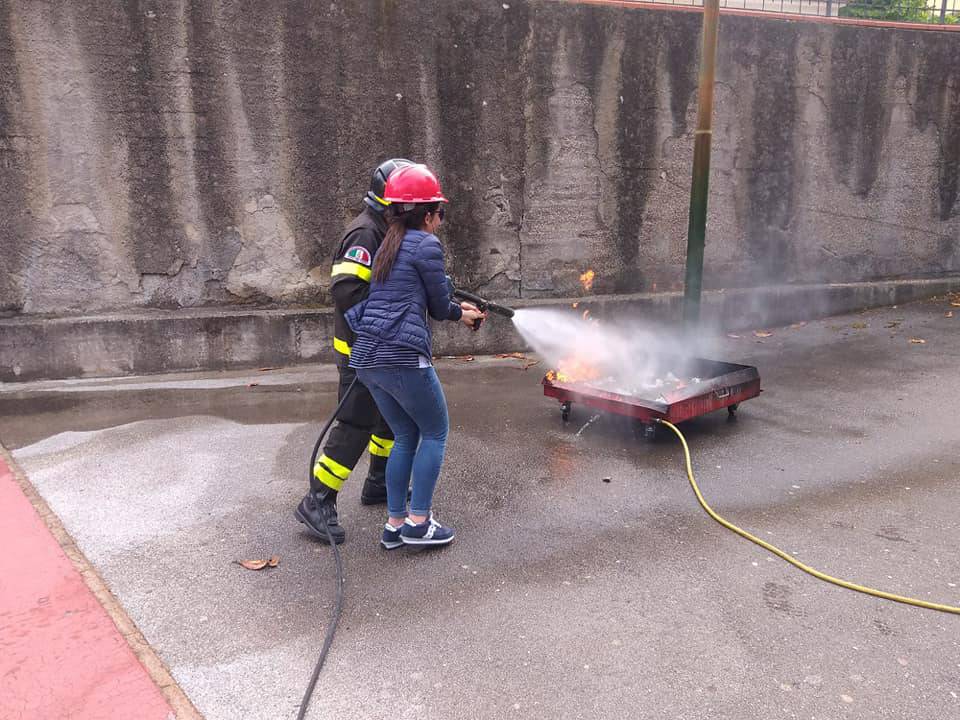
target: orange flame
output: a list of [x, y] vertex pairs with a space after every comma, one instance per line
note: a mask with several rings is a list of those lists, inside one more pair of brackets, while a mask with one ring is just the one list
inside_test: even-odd
[[553, 382], [582, 382], [597, 379], [601, 377], [601, 372], [599, 368], [585, 359], [574, 356], [570, 356], [559, 361], [557, 369], [548, 371], [546, 375], [548, 381]]
[[593, 269], [588, 269], [587, 271], [580, 275], [579, 280], [581, 284], [586, 292], [590, 292], [592, 288], [595, 277], [595, 273]]

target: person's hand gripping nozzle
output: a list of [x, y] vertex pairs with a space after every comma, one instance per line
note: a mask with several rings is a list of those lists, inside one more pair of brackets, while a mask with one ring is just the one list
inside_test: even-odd
[[[457, 300], [470, 303], [483, 313], [492, 312], [508, 318], [512, 318], [516, 312], [512, 308], [495, 303], [473, 293], [455, 288], [451, 278], [447, 275], [447, 280], [451, 290], [451, 295]], [[474, 321], [473, 330], [475, 331], [479, 329], [483, 321], [481, 318]]]

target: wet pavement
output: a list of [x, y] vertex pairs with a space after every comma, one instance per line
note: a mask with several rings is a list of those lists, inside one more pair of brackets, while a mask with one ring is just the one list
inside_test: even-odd
[[[880, 601], [816, 581], [716, 525], [700, 511], [683, 474], [679, 444], [667, 437], [647, 444], [628, 421], [594, 414], [575, 405], [569, 425], [538, 386], [542, 366], [523, 372], [515, 359], [438, 362], [450, 406], [451, 434], [435, 510], [459, 532], [453, 546], [432, 552], [384, 552], [376, 545], [384, 513], [358, 504], [361, 466], [341, 495], [347, 576], [344, 617], [314, 700], [312, 718], [810, 718], [943, 718], [960, 716], [960, 617]], [[330, 367], [0, 386], [0, 437], [207, 719], [293, 718], [322, 640], [334, 592], [330, 551], [301, 532], [291, 512], [306, 488], [307, 459], [321, 421], [335, 406], [335, 371]], [[722, 359], [759, 366], [765, 393], [743, 405], [735, 423], [723, 411], [684, 425], [701, 489], [718, 512], [821, 570], [881, 589], [960, 605], [960, 422], [960, 316], [947, 319], [948, 303], [926, 302], [777, 329], [771, 337], [724, 338]], [[250, 573], [232, 561], [280, 555], [279, 568]]]

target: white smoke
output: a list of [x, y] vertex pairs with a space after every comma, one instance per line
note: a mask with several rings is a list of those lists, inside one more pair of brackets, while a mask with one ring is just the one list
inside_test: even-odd
[[583, 317], [579, 311], [550, 308], [523, 308], [517, 310], [514, 319], [515, 326], [530, 346], [550, 367], [555, 368], [573, 358], [599, 368], [602, 379], [589, 384], [635, 394], [656, 384], [657, 380], [668, 380], [671, 376], [688, 380], [692, 379], [688, 366], [693, 358], [711, 358], [718, 345], [717, 333], [700, 329], [693, 333], [635, 320], [599, 321]]

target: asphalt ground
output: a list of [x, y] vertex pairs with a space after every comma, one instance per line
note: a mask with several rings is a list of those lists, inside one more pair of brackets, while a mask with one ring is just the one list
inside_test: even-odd
[[[442, 550], [385, 552], [377, 545], [384, 511], [358, 504], [362, 464], [341, 495], [347, 577], [344, 616], [315, 698], [312, 718], [817, 718], [960, 718], [960, 617], [881, 601], [817, 581], [716, 525], [700, 510], [686, 481], [677, 440], [643, 441], [630, 422], [575, 406], [569, 425], [561, 422], [558, 404], [541, 394], [542, 365], [523, 371], [520, 360], [479, 358], [437, 362], [450, 407], [451, 434], [434, 510], [459, 533], [454, 544]], [[335, 406], [335, 369], [320, 366], [292, 370], [37, 383], [0, 386], [0, 437], [199, 709], [209, 720], [293, 718], [320, 646], [334, 596], [331, 551], [302, 532], [291, 513], [305, 490], [308, 456], [320, 424]], [[765, 393], [743, 405], [734, 423], [721, 411], [684, 425], [702, 490], [717, 512], [824, 571], [889, 591], [960, 606], [960, 422], [960, 309], [941, 301], [877, 310], [721, 341], [721, 359], [758, 366]], [[252, 573], [233, 561], [279, 555], [279, 567]]]

